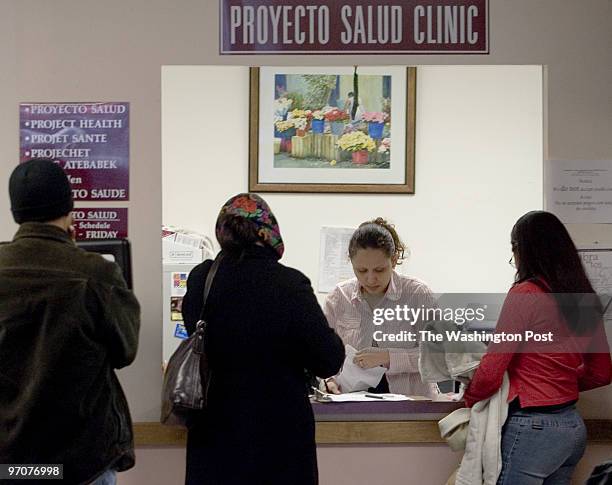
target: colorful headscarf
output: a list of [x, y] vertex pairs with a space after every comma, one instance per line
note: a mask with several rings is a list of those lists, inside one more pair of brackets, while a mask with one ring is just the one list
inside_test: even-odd
[[256, 226], [261, 242], [269, 246], [278, 254], [279, 258], [284, 254], [284, 244], [280, 233], [280, 229], [276, 219], [265, 200], [255, 194], [249, 193], [241, 193], [229, 199], [222, 208], [217, 219], [216, 228], [216, 235], [218, 240], [222, 239], [224, 228], [221, 224], [224, 215], [232, 215], [245, 218], [251, 222]]

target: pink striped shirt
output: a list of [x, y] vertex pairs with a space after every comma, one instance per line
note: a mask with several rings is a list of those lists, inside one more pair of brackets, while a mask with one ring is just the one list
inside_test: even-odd
[[[373, 321], [373, 312], [368, 303], [363, 297], [357, 277], [340, 283], [327, 296], [323, 310], [331, 327], [335, 330], [344, 342], [359, 350], [373, 348], [373, 335], [376, 330], [381, 330], [385, 333], [398, 333], [404, 330], [415, 332], [424, 328], [425, 322], [419, 321], [414, 325], [401, 321], [385, 321], [384, 325], [376, 326]], [[437, 386], [433, 384], [423, 383], [420, 377], [418, 366], [419, 356], [419, 341], [413, 342], [379, 342], [377, 350], [388, 350], [390, 355], [390, 365], [386, 374], [391, 393], [434, 397], [438, 392]], [[377, 304], [376, 308], [395, 309], [397, 305], [418, 308], [422, 306], [428, 307], [435, 306], [435, 300], [429, 287], [423, 282], [415, 278], [403, 275], [393, 271], [389, 286], [382, 300]]]

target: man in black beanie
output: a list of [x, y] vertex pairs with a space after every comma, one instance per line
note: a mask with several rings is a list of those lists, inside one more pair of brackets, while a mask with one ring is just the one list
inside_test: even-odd
[[[49, 160], [34, 159], [17, 166], [10, 177], [9, 188], [12, 215], [20, 226], [12, 241], [0, 245], [0, 463], [27, 464], [63, 464], [63, 484], [116, 484], [116, 472], [132, 468], [134, 461], [132, 429], [128, 406], [114, 370], [128, 365], [134, 360], [137, 348], [140, 317], [139, 305], [133, 293], [128, 289], [118, 266], [96, 254], [83, 251], [75, 246], [71, 212], [73, 207], [70, 184], [61, 166]], [[17, 480], [16, 484], [25, 484], [28, 480]]]
[[13, 172], [9, 181], [9, 191], [13, 216], [18, 224], [35, 221], [40, 222], [54, 221], [70, 214], [73, 207], [73, 202], [70, 185], [64, 172], [57, 164], [49, 160], [41, 159], [32, 159], [18, 166]]

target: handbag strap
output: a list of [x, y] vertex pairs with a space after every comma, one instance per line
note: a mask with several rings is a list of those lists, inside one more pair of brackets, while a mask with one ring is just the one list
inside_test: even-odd
[[198, 324], [204, 321], [204, 313], [206, 304], [213, 280], [219, 266], [222, 256], [220, 253], [215, 259], [212, 264], [208, 272], [205, 282], [203, 296], [203, 302], [202, 307], [199, 318]]
[[196, 329], [194, 335], [195, 340], [193, 350], [193, 352], [202, 356], [204, 354], [207, 323], [204, 319], [204, 313], [206, 304], [213, 280], [219, 266], [222, 256], [220, 253], [215, 259], [206, 277], [203, 295], [203, 302], [199, 320], [196, 324]]

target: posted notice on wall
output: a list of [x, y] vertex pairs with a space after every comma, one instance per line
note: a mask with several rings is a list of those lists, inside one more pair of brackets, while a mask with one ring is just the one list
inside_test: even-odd
[[79, 207], [72, 211], [77, 240], [108, 239], [127, 238], [128, 234], [128, 208], [91, 208]]
[[348, 255], [348, 249], [350, 240], [355, 228], [335, 227], [322, 227], [320, 233], [320, 255], [319, 270], [318, 291], [322, 293], [331, 292], [336, 285], [340, 282], [354, 277], [354, 273]]
[[71, 184], [74, 199], [80, 201], [120, 201], [129, 200], [129, 102], [89, 102], [85, 103], [20, 103], [20, 162], [33, 158], [45, 158], [54, 160], [65, 170]]
[[602, 303], [605, 310], [604, 317], [607, 322], [612, 321], [612, 249], [592, 249], [579, 249], [579, 253], [588, 278], [596, 293], [602, 297]]
[[595, 291], [599, 294], [608, 295], [612, 296], [612, 249], [580, 249], [579, 254], [588, 277]]
[[553, 161], [546, 161], [545, 178], [545, 197], [546, 209], [558, 216], [563, 223], [612, 223], [612, 161]]
[[170, 322], [174, 327], [174, 337], [180, 339], [186, 339], [188, 336], [186, 329], [183, 322], [182, 311], [182, 307], [183, 299], [186, 293], [187, 285], [188, 273], [184, 272], [172, 272], [170, 276], [171, 280], [170, 314]]

